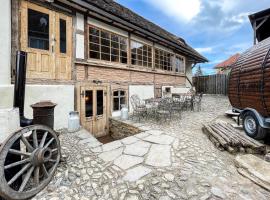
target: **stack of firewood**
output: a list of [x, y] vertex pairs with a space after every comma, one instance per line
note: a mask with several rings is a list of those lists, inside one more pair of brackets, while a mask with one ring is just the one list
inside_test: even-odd
[[265, 154], [266, 152], [266, 146], [255, 140], [246, 135], [245, 133], [237, 130], [231, 126], [231, 124], [223, 122], [214, 122], [216, 123], [208, 124], [203, 126], [203, 131], [209, 138], [214, 144], [215, 146], [221, 150], [226, 150], [232, 153], [240, 152], [244, 153], [244, 152], [248, 153], [257, 154]]

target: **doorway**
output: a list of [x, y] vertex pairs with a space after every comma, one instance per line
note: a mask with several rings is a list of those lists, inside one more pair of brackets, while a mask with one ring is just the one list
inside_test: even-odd
[[109, 127], [108, 126], [108, 110], [109, 112], [108, 105], [108, 86], [81, 86], [80, 89], [80, 113], [82, 125], [92, 134], [96, 137], [101, 137], [107, 135]]
[[33, 79], [37, 78], [44, 79], [50, 79], [71, 80], [72, 45], [72, 18], [66, 15], [46, 8], [23, 0], [21, 3], [21, 50], [28, 53], [27, 66], [27, 78]]

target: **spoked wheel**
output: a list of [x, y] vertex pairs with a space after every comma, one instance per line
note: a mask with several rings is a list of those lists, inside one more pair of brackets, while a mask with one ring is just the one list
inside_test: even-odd
[[47, 186], [52, 178], [60, 160], [60, 142], [55, 132], [47, 126], [39, 125], [35, 125], [26, 127], [14, 133], [1, 145], [0, 152], [0, 195], [7, 199], [27, 199], [35, 195]]

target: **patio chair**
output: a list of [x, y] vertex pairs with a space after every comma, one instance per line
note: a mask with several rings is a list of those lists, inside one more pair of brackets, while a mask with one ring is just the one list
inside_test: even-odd
[[133, 110], [132, 119], [136, 116], [139, 120], [140, 122], [141, 118], [142, 118], [146, 116], [147, 114], [147, 109], [145, 105], [143, 104], [142, 103], [139, 97], [137, 96], [139, 95], [132, 95], [130, 99]]
[[166, 121], [169, 119], [171, 120], [172, 114], [172, 105], [171, 100], [167, 99], [169, 98], [165, 98], [161, 100], [158, 106], [156, 113], [157, 120], [162, 120], [162, 119]]
[[182, 100], [179, 98], [173, 98], [172, 107], [172, 111], [177, 114], [178, 114], [181, 120], [182, 117], [182, 112], [184, 108], [184, 101], [180, 101]]

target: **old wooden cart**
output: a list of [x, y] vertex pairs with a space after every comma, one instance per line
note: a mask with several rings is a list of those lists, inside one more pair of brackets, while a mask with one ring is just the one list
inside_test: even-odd
[[19, 107], [20, 117], [20, 124], [22, 128], [10, 134], [4, 141], [0, 141], [1, 144], [0, 149], [0, 194], [1, 198], [18, 200], [31, 198], [47, 186], [54, 174], [59, 163], [61, 155], [60, 152], [60, 143], [57, 135], [55, 131], [47, 125], [53, 125], [52, 121], [48, 121], [46, 125], [39, 125], [35, 123], [35, 116], [34, 119], [34, 126], [32, 120], [26, 119], [24, 116], [24, 104], [25, 82], [25, 70], [26, 54], [20, 52], [17, 57], [17, 70], [14, 93], [14, 107]]

